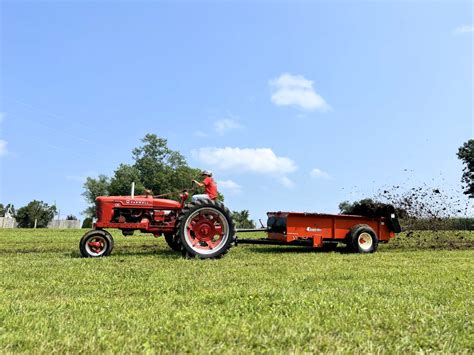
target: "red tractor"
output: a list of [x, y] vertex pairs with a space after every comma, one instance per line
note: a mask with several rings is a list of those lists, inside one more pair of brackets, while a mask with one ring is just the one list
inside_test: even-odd
[[[268, 212], [267, 228], [235, 230], [230, 212], [222, 203], [210, 200], [202, 200], [186, 203], [189, 194], [183, 190], [180, 202], [151, 196], [121, 196], [97, 197], [96, 202], [96, 211], [97, 219], [93, 229], [85, 234], [80, 241], [80, 252], [83, 257], [99, 257], [111, 255], [114, 243], [112, 236], [105, 228], [120, 229], [125, 236], [132, 235], [137, 230], [157, 236], [164, 235], [166, 241], [170, 247], [188, 257], [217, 258], [226, 253], [233, 243], [291, 245], [309, 246], [314, 248], [333, 249], [340, 243], [345, 244], [355, 253], [374, 253], [379, 243], [386, 243], [398, 233], [401, 229], [393, 207], [376, 214], [365, 216], [286, 212]], [[267, 237], [262, 239], [238, 239], [235, 233], [258, 232], [266, 232]]]
[[85, 234], [80, 241], [80, 252], [83, 257], [99, 257], [111, 255], [114, 244], [112, 236], [105, 228], [111, 228], [120, 229], [125, 236], [132, 235], [136, 229], [145, 233], [151, 233], [156, 237], [164, 235], [167, 243], [173, 250], [182, 252], [185, 257], [216, 258], [226, 253], [234, 240], [235, 230], [230, 211], [220, 202], [209, 200], [199, 200], [189, 203], [185, 203], [189, 196], [188, 192], [184, 191], [180, 194], [181, 202], [150, 196], [101, 196], [96, 199], [96, 212], [97, 220], [94, 224], [93, 229]]

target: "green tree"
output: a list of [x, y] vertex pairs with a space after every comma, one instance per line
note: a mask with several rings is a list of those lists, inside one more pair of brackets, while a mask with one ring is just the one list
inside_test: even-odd
[[0, 217], [4, 217], [8, 211], [13, 216], [15, 216], [16, 213], [14, 205], [10, 203], [4, 206], [4, 205], [0, 203]]
[[95, 217], [95, 201], [98, 196], [108, 195], [109, 188], [110, 182], [108, 177], [104, 175], [99, 175], [99, 177], [95, 179], [90, 177], [87, 178], [84, 184], [84, 188], [85, 190], [82, 195], [84, 196], [87, 202], [91, 204], [87, 209], [83, 211], [83, 214], [90, 217]]
[[255, 228], [255, 223], [254, 221], [250, 219], [249, 212], [248, 210], [244, 210], [240, 211], [233, 211], [232, 214], [232, 218], [237, 229], [238, 228]]
[[397, 208], [389, 204], [384, 203], [376, 201], [370, 198], [367, 198], [351, 203], [348, 201], [344, 201], [339, 204], [339, 209], [342, 214], [367, 216], [371, 217], [386, 216], [394, 212], [397, 214], [398, 218], [405, 218], [409, 215], [406, 210], [402, 208]]
[[53, 219], [57, 212], [56, 206], [50, 206], [42, 201], [32, 200], [28, 205], [21, 208], [17, 211], [16, 215], [16, 219], [18, 223], [18, 227], [23, 228], [33, 228], [36, 220], [37, 220], [37, 228], [43, 228], [47, 227], [48, 223]]
[[67, 215], [66, 220], [77, 220], [77, 217], [71, 214], [69, 215]]
[[92, 218], [90, 217], [86, 217], [83, 222], [81, 228], [92, 228]]
[[[200, 179], [201, 170], [192, 168], [188, 166], [183, 155], [176, 151], [171, 150], [167, 145], [167, 140], [156, 136], [155, 134], [148, 134], [141, 140], [143, 144], [132, 151], [133, 164], [122, 164], [114, 171], [114, 175], [110, 178], [102, 174], [96, 179], [88, 177], [84, 185], [85, 190], [83, 194], [90, 206], [83, 213], [89, 217], [95, 217], [95, 198], [102, 195], [129, 195], [132, 182], [135, 182], [135, 194], [142, 194], [146, 188], [152, 190], [154, 195], [158, 195], [174, 191], [178, 191], [190, 187], [192, 179]], [[178, 198], [178, 195], [168, 197], [170, 198]], [[224, 200], [222, 194], [220, 199]]]
[[136, 167], [129, 165], [125, 164], [121, 164], [114, 172], [114, 176], [110, 179], [110, 183], [108, 189], [109, 194], [114, 196], [130, 195], [132, 182], [135, 182], [135, 194], [139, 195], [143, 193], [145, 189], [141, 181], [140, 171]]
[[147, 189], [151, 189], [155, 195], [166, 193], [175, 190], [183, 189], [189, 187], [192, 180], [200, 177], [200, 170], [191, 168], [187, 164], [185, 158], [178, 152], [168, 148], [166, 139], [157, 137], [155, 134], [147, 134], [142, 140], [143, 145], [134, 149], [132, 155], [135, 162], [134, 167], [139, 171], [140, 177], [140, 181]]
[[465, 165], [463, 169], [462, 181], [464, 190], [464, 194], [468, 195], [470, 198], [474, 198], [474, 139], [470, 139], [461, 146], [458, 151], [457, 155], [460, 160], [462, 160], [463, 164]]
[[341, 214], [351, 214], [351, 213], [353, 209], [353, 204], [348, 201], [344, 201], [340, 203], [338, 207]]

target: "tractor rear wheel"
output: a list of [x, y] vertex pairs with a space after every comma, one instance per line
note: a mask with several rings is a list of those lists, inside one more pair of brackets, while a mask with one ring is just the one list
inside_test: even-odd
[[88, 232], [81, 238], [79, 246], [80, 252], [82, 257], [102, 257], [110, 255], [114, 246], [114, 243], [112, 235], [106, 231], [102, 230], [92, 230]]
[[365, 224], [360, 224], [353, 227], [349, 233], [348, 239], [348, 245], [353, 252], [358, 253], [372, 253], [376, 251], [378, 246], [378, 238], [374, 230], [369, 226]]
[[164, 236], [167, 243], [170, 248], [175, 251], [181, 251], [181, 246], [179, 241], [179, 237], [171, 233], [165, 233]]
[[177, 225], [177, 235], [180, 239], [181, 249], [183, 256], [192, 258], [196, 257], [204, 259], [211, 258], [218, 258], [224, 255], [231, 246], [235, 235], [235, 229], [230, 212], [222, 203], [215, 201], [202, 199], [193, 202], [184, 207], [178, 218]]

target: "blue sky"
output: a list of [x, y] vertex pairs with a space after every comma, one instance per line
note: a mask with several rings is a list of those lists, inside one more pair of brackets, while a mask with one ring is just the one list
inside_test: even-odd
[[183, 153], [191, 166], [212, 169], [229, 206], [233, 210], [249, 209], [254, 219], [265, 218], [265, 211], [280, 210], [335, 212], [340, 201], [362, 198], [389, 184], [432, 184], [449, 188], [459, 187], [462, 165], [455, 156], [458, 147], [473, 136], [473, 3], [452, 1], [360, 2], [356, 1], [320, 2], [152, 2], [72, 1], [30, 2], [2, 1], [1, 5], [0, 202], [22, 206], [34, 198], [57, 204], [63, 214], [79, 214], [87, 206], [81, 195], [83, 178], [101, 173], [110, 175], [121, 162], [131, 162], [131, 151], [149, 131], [167, 139], [170, 147]]

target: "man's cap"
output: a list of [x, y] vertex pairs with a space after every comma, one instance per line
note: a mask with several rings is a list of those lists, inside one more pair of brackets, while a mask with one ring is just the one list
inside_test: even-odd
[[212, 176], [212, 172], [207, 170], [203, 170], [202, 173], [202, 175]]

